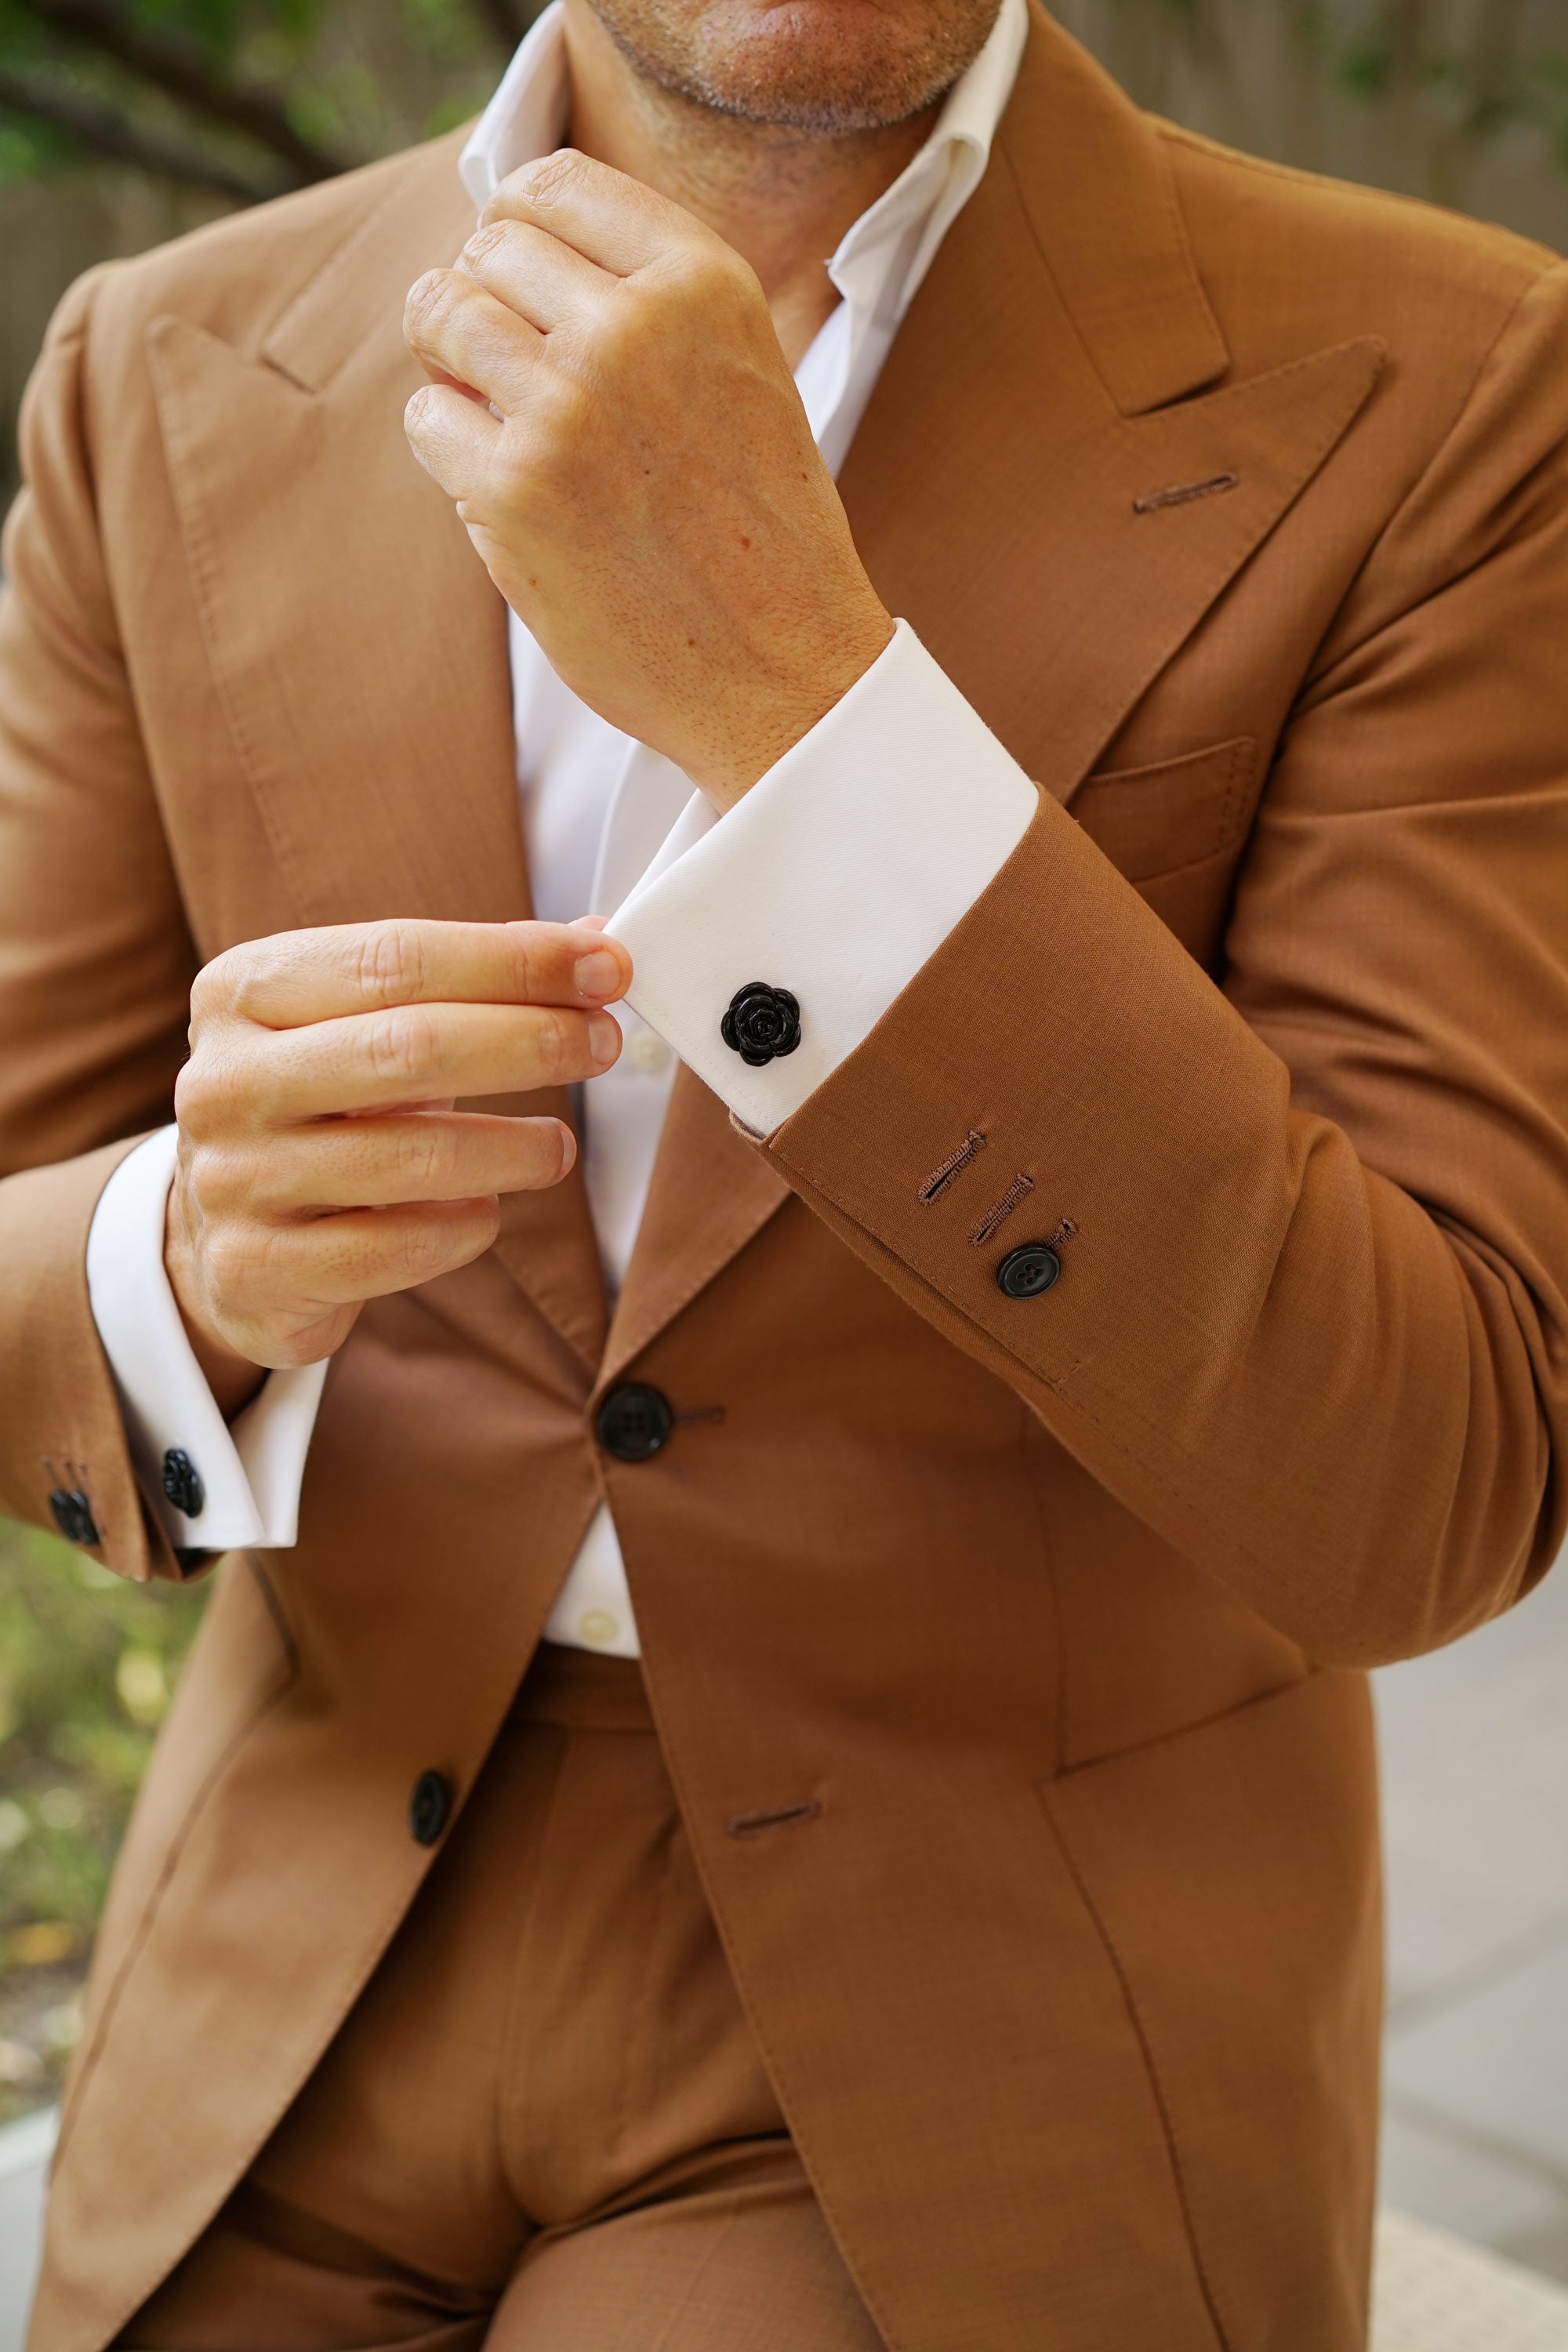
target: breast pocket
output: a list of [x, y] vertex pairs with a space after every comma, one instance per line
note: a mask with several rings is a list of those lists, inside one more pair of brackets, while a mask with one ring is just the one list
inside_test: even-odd
[[1257, 796], [1258, 743], [1242, 736], [1153, 766], [1091, 773], [1072, 799], [1070, 811], [1084, 830], [1201, 962], [1211, 963], [1219, 941], [1238, 853], [1248, 831]]

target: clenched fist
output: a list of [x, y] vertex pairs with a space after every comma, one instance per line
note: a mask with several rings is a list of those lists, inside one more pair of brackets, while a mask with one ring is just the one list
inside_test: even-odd
[[415, 454], [451, 496], [493, 578], [563, 680], [605, 720], [669, 757], [721, 807], [736, 798], [834, 705], [889, 643], [893, 626], [861, 566], [837, 490], [816, 449], [755, 273], [731, 247], [683, 209], [613, 169], [565, 149], [512, 174], [494, 195], [455, 269], [429, 272], [408, 295], [405, 333], [435, 382], [411, 398], [405, 423]]
[[167, 1221], [165, 1263], [196, 1352], [222, 1408], [232, 1412], [258, 1383], [258, 1369], [316, 1362], [342, 1345], [365, 1300], [414, 1286], [477, 1258], [496, 1237], [500, 1193], [550, 1187], [572, 1168], [576, 1141], [561, 1120], [455, 1110], [454, 1102], [584, 1080], [613, 1065], [621, 1048], [619, 1024], [603, 1007], [626, 992], [631, 959], [592, 926], [392, 921], [283, 934], [232, 949], [202, 971], [192, 995], [191, 1055], [175, 1088], [180, 1145]]

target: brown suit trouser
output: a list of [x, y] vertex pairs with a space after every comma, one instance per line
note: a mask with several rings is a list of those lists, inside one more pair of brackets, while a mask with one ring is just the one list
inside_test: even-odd
[[388, 1954], [321, 2065], [231, 2200], [120, 2339], [152, 2352], [340, 2352], [395, 2346], [424, 2352], [863, 2352], [882, 2344], [830, 2238], [761, 2063], [697, 1880], [635, 1664], [549, 1648], [540, 1653], [479, 1781]]

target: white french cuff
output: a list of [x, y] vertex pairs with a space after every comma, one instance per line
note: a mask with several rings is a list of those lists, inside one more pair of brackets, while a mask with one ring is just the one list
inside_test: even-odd
[[[721, 818], [697, 794], [606, 928], [631, 950], [635, 978], [626, 1001], [755, 1134], [772, 1133], [854, 1051], [978, 898], [1020, 841], [1038, 808], [1037, 790], [902, 620], [888, 647], [843, 698]], [[799, 1002], [799, 1045], [760, 1066], [750, 1066], [722, 1039], [720, 1024], [737, 992], [754, 982]]]
[[[270, 1373], [254, 1402], [226, 1425], [190, 1346], [163, 1265], [166, 1201], [174, 1169], [177, 1129], [171, 1125], [150, 1137], [120, 1162], [100, 1199], [88, 1236], [86, 1266], [91, 1312], [117, 1387], [132, 1460], [144, 1492], [173, 1547], [217, 1552], [237, 1548], [287, 1548], [296, 1542], [300, 1491], [327, 1368], [325, 1363]], [[171, 1451], [185, 1456], [200, 1483], [201, 1508], [189, 1514], [170, 1500], [164, 1490], [165, 1461]]]

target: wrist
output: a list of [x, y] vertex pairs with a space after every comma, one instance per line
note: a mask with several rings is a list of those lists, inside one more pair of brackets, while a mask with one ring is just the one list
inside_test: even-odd
[[721, 814], [731, 808], [835, 707], [882, 655], [894, 635], [894, 622], [868, 586], [868, 603], [836, 626], [831, 646], [820, 648], [797, 677], [780, 683], [769, 695], [740, 698], [733, 727], [713, 745], [708, 758], [687, 765], [693, 782]]

